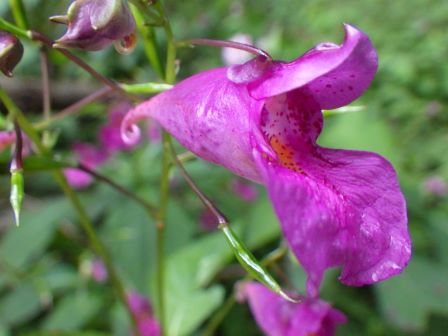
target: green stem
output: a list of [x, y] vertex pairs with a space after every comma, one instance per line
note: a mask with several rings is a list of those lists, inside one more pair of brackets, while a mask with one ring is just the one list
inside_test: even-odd
[[149, 202], [133, 192], [119, 184], [114, 181], [106, 176], [103, 175], [81, 163], [73, 167], [81, 170], [90, 175], [96, 179], [103, 182], [116, 190], [122, 194], [135, 201], [141, 205], [147, 212], [150, 216], [156, 219], [158, 218], [158, 213], [156, 207]]
[[[136, 328], [137, 325], [137, 320], [130, 310], [127, 304], [126, 296], [124, 287], [116, 272], [114, 267], [105, 247], [104, 246], [97, 235], [84, 207], [74, 191], [69, 185], [64, 175], [60, 169], [54, 169], [54, 175], [55, 179], [66, 196], [69, 199], [77, 213], [82, 227], [89, 239], [92, 248], [96, 254], [101, 257], [104, 262], [113, 285], [122, 303], [126, 308]], [[38, 134], [19, 108], [14, 103], [2, 88], [0, 88], [0, 99], [4, 104], [12, 116], [15, 117], [22, 130], [26, 133], [36, 146], [41, 154], [45, 156], [50, 155], [48, 150], [41, 141]]]
[[3, 30], [22, 38], [29, 39], [31, 39], [31, 32], [30, 32], [15, 25], [11, 23], [0, 17], [0, 30]]
[[163, 83], [159, 83], [147, 82], [149, 83], [127, 84], [121, 84], [121, 86], [126, 92], [134, 94], [151, 94], [163, 92], [172, 88], [172, 85]]
[[[205, 327], [203, 332], [202, 332], [201, 336], [210, 336], [214, 335], [217, 328], [219, 327], [233, 307], [237, 302], [234, 294], [232, 293], [226, 300], [222, 306], [215, 313]], [[274, 263], [278, 260], [284, 257], [287, 252], [286, 246], [282, 244], [278, 248], [271, 252], [261, 260], [261, 265], [266, 267]], [[251, 276], [249, 275], [242, 280], [245, 281], [250, 280]]]
[[109, 87], [104, 87], [100, 89], [87, 96], [67, 107], [62, 110], [58, 113], [53, 115], [48, 118], [34, 124], [35, 129], [40, 130], [47, 128], [55, 122], [75, 113], [79, 111], [83, 107], [98, 99], [99, 99], [111, 93], [112, 89]]
[[167, 43], [166, 65], [165, 72], [165, 81], [169, 84], [174, 84], [176, 77], [176, 67], [175, 63], [176, 59], [176, 45], [170, 22], [169, 21], [166, 15], [163, 5], [161, 1], [157, 1], [154, 6], [159, 12], [163, 20], [163, 27], [166, 35]]
[[[165, 305], [164, 291], [165, 273], [165, 228], [166, 210], [168, 201], [169, 189], [169, 176], [171, 165], [170, 153], [171, 137], [166, 131], [162, 131], [163, 145], [162, 170], [160, 184], [160, 192], [159, 215], [157, 223], [157, 281], [158, 299], [159, 319], [161, 327], [161, 335], [164, 336], [166, 332]], [[171, 27], [168, 19], [165, 14], [161, 1], [160, 0], [155, 4], [155, 8], [163, 19], [163, 27], [165, 31], [167, 42], [166, 68], [165, 73], [165, 80], [167, 84], [174, 84], [176, 75], [175, 70], [175, 65], [176, 47]]]
[[168, 202], [169, 190], [169, 177], [171, 165], [169, 150], [170, 136], [166, 131], [162, 131], [163, 145], [162, 170], [160, 182], [159, 211], [157, 221], [157, 248], [156, 246], [157, 254], [157, 294], [158, 304], [159, 320], [161, 328], [161, 332], [162, 336], [166, 334], [165, 302], [165, 233], [166, 211]]
[[23, 4], [21, 0], [9, 0], [10, 8], [13, 15], [15, 21], [18, 26], [23, 29], [28, 29], [28, 24]]
[[152, 67], [157, 74], [160, 78], [164, 78], [164, 72], [162, 64], [159, 57], [156, 38], [154, 28], [145, 25], [143, 14], [139, 11], [141, 10], [143, 11], [142, 5], [137, 6], [135, 5], [131, 7], [131, 9], [133, 14], [136, 21], [139, 33], [142, 38], [145, 53]]

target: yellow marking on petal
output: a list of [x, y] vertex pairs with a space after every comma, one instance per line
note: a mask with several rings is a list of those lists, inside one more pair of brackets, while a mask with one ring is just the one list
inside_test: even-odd
[[281, 142], [277, 136], [272, 136], [270, 139], [270, 144], [273, 149], [276, 153], [281, 164], [287, 168], [297, 172], [300, 173], [304, 173], [303, 169], [300, 167], [294, 159], [294, 152], [286, 145]]

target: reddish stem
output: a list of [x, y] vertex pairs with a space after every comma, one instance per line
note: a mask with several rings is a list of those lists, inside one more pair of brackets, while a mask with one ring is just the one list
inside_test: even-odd
[[202, 38], [195, 39], [190, 39], [181, 41], [182, 44], [201, 45], [205, 45], [218, 47], [225, 48], [231, 48], [245, 51], [252, 54], [263, 57], [268, 61], [272, 61], [272, 57], [265, 51], [261, 49], [254, 46], [248, 44], [225, 40], [218, 40]]

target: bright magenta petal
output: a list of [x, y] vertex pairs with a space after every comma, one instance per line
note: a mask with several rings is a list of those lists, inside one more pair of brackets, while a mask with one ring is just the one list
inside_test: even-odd
[[250, 93], [256, 99], [271, 97], [296, 89], [306, 87], [319, 104], [321, 109], [331, 109], [343, 106], [358, 98], [367, 88], [373, 79], [378, 67], [377, 54], [366, 34], [349, 25], [345, 25], [345, 40], [341, 46], [330, 43], [322, 43], [299, 58], [289, 63], [277, 62], [273, 64], [272, 69], [260, 79], [248, 85]]
[[303, 173], [298, 173], [285, 168], [277, 163], [267, 161], [257, 154], [258, 167], [263, 171], [268, 190], [286, 237], [293, 251], [309, 275], [308, 289], [310, 295], [316, 295], [324, 272], [328, 267], [342, 266], [341, 281], [349, 285], [359, 285], [370, 284], [400, 273], [406, 265], [410, 257], [411, 245], [407, 229], [407, 218], [404, 198], [399, 188], [394, 170], [388, 162], [378, 155], [367, 152], [316, 148], [316, 152], [310, 156], [301, 160]]
[[303, 302], [298, 304], [292, 303], [285, 300], [262, 285], [254, 282], [244, 284], [241, 295], [247, 298], [252, 312], [258, 325], [267, 336], [307, 336], [311, 335], [320, 336], [331, 336], [335, 334], [337, 325], [342, 324], [346, 322], [346, 317], [340, 312], [334, 309], [327, 303], [318, 299], [307, 299]]
[[201, 73], [184, 80], [171, 89], [138, 106], [127, 114], [122, 125], [122, 135], [127, 142], [135, 142], [139, 135], [134, 124], [144, 118], [150, 117], [155, 119], [185, 147], [205, 160], [224, 166], [237, 174], [255, 181], [261, 181], [254, 166], [251, 154], [252, 150], [249, 139], [249, 111], [253, 109], [261, 109], [262, 102], [256, 101], [249, 96], [245, 87], [228, 81], [225, 68], [219, 68]]

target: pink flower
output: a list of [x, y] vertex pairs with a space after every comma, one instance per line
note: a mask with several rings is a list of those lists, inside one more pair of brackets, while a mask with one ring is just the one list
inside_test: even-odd
[[139, 332], [141, 336], [160, 336], [160, 327], [157, 321], [153, 315], [152, 307], [149, 301], [143, 296], [138, 293], [130, 290], [127, 294], [127, 300], [129, 308], [131, 312], [135, 317], [137, 321], [137, 325]]
[[121, 102], [114, 106], [109, 110], [108, 122], [100, 128], [99, 135], [100, 142], [103, 147], [109, 152], [113, 152], [125, 150], [132, 148], [132, 146], [125, 143], [121, 137], [120, 130], [121, 123], [127, 111], [129, 111], [133, 106], [126, 102]]
[[337, 325], [344, 324], [347, 320], [344, 314], [337, 310], [332, 308], [329, 304], [322, 300], [318, 299], [306, 299], [300, 303], [291, 303], [262, 285], [254, 282], [250, 282], [242, 285], [239, 295], [248, 300], [253, 315], [258, 325], [267, 336], [331, 336], [335, 334]]
[[378, 65], [376, 52], [366, 34], [346, 24], [344, 44], [322, 43], [292, 62], [270, 61], [260, 57], [241, 65], [208, 70], [188, 78], [167, 91], [139, 105], [128, 113], [122, 124], [122, 134], [125, 140], [132, 143], [138, 140], [139, 132], [134, 123], [145, 117], [154, 118], [184, 146], [203, 159], [223, 166], [241, 176], [262, 183], [266, 186], [288, 243], [308, 275], [308, 295], [316, 297], [325, 270], [331, 267], [342, 267], [340, 279], [344, 284], [357, 286], [374, 283], [400, 273], [406, 265], [411, 255], [411, 244], [408, 232], [405, 200], [400, 190], [395, 171], [389, 162], [375, 153], [321, 147], [315, 142], [323, 127], [322, 109], [333, 109], [346, 105], [360, 96], [373, 80]]
[[104, 264], [101, 259], [97, 258], [96, 258], [91, 261], [91, 275], [94, 280], [99, 283], [103, 283], [107, 281], [108, 277], [108, 273], [106, 268]]
[[16, 136], [15, 132], [11, 131], [0, 131], [0, 151], [2, 151], [14, 144], [16, 140]]
[[423, 185], [425, 190], [428, 194], [442, 197], [448, 194], [448, 188], [447, 184], [444, 180], [444, 179], [439, 176], [432, 176], [430, 177], [429, 177], [425, 180]]
[[[89, 168], [93, 169], [97, 167], [107, 160], [108, 156], [106, 152], [91, 145], [87, 144], [78, 143], [74, 144], [72, 148], [79, 158], [79, 162]], [[91, 184], [93, 180], [91, 176], [83, 171], [79, 169], [73, 168], [64, 168], [64, 174], [67, 179], [69, 184], [73, 187], [79, 189], [85, 188]]]
[[248, 202], [250, 202], [255, 201], [258, 195], [258, 193], [256, 187], [247, 182], [245, 182], [240, 179], [235, 179], [232, 183], [231, 188], [232, 186], [232, 191], [240, 198]]

